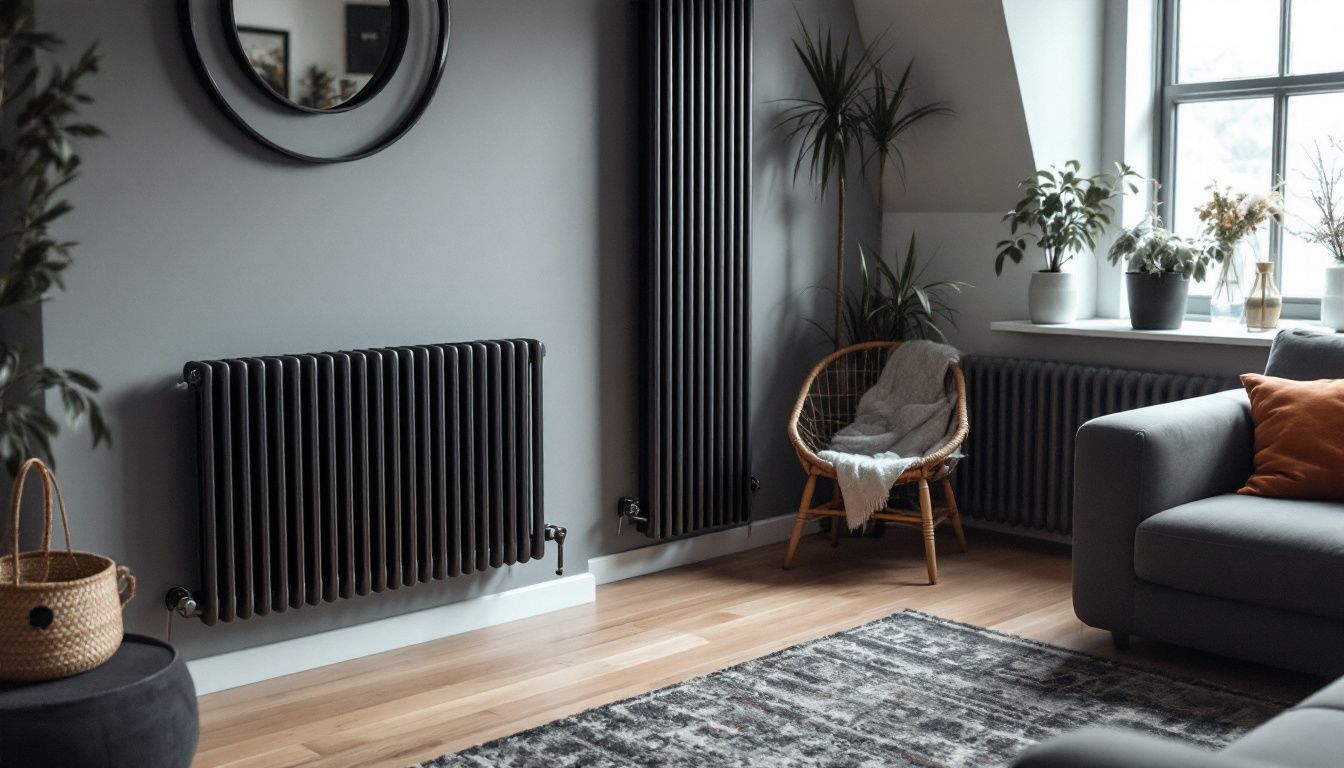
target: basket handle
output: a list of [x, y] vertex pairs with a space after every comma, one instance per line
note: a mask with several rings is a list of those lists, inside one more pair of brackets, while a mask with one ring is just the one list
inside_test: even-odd
[[67, 553], [73, 563], [74, 557], [65, 505], [58, 485], [50, 470], [42, 460], [37, 458], [30, 458], [21, 467], [13, 483], [10, 502], [11, 546], [13, 558], [13, 575], [12, 582], [16, 587], [20, 582], [19, 556], [20, 552], [20, 517], [25, 479], [31, 469], [36, 468], [42, 477], [43, 489], [44, 530], [42, 544], [45, 566], [43, 581], [49, 578], [53, 519], [53, 508], [52, 501], [53, 491], [59, 506], [67, 547]]
[[117, 585], [120, 598], [120, 604], [123, 609], [134, 597], [136, 593], [136, 580], [128, 567], [123, 565], [116, 568]]

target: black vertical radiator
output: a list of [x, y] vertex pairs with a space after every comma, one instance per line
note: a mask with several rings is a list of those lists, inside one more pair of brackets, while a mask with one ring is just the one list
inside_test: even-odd
[[963, 514], [981, 520], [1059, 534], [1071, 533], [1074, 441], [1078, 428], [1088, 420], [1111, 413], [1204, 395], [1240, 386], [1235, 379], [1085, 366], [1075, 364], [983, 356], [968, 356], [962, 361], [966, 379], [971, 432], [963, 448], [966, 455], [953, 475], [954, 489]]
[[543, 522], [542, 345], [535, 340], [506, 340], [247, 358], [187, 363], [183, 375], [196, 400], [200, 497], [200, 589], [174, 587], [166, 598], [170, 609], [212, 625], [542, 559], [548, 538], [563, 544], [565, 529]]
[[646, 5], [646, 252], [642, 265], [643, 358], [641, 362], [642, 463], [640, 499], [624, 498], [618, 512], [652, 539], [667, 539], [748, 523], [751, 488], [748, 434], [749, 284], [752, 118], [752, 3], [748, 0], [650, 0]]

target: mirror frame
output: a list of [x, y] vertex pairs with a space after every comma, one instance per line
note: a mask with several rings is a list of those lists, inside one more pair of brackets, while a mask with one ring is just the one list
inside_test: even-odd
[[382, 90], [398, 68], [404, 55], [408, 40], [409, 0], [388, 0], [392, 23], [392, 35], [389, 41], [389, 48], [368, 83], [351, 98], [334, 107], [324, 109], [304, 106], [286, 96], [275, 91], [254, 69], [244, 50], [238, 34], [238, 26], [234, 8], [235, 0], [223, 0], [220, 4], [225, 33], [229, 36], [229, 48], [238, 64], [249, 74], [252, 81], [264, 94], [283, 106], [303, 112], [318, 114], [333, 114], [351, 110], [370, 100]]
[[[192, 11], [193, 0], [178, 0], [178, 23], [194, 71], [198, 79], [218, 108], [246, 135], [260, 145], [287, 158], [307, 163], [330, 164], [360, 160], [378, 153], [397, 141], [414, 127], [431, 102], [441, 80], [446, 63], [451, 27], [449, 0], [427, 0], [438, 13], [438, 27], [432, 57], [422, 65], [426, 70], [421, 87], [412, 104], [397, 121], [380, 135], [357, 150], [339, 155], [311, 155], [279, 144], [256, 129], [230, 103], [212, 74], [197, 40], [197, 14]], [[295, 119], [308, 119], [320, 115], [337, 114], [337, 110], [310, 110], [295, 109]], [[220, 31], [236, 40], [236, 28], [230, 27]], [[245, 68], [249, 77], [259, 79], [249, 62]], [[231, 5], [232, 0], [215, 0], [223, 5]], [[296, 106], [286, 98], [286, 106]], [[230, 56], [231, 63], [237, 66], [238, 62]]]

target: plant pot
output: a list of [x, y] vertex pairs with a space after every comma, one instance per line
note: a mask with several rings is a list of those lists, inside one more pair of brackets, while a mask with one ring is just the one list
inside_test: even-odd
[[1190, 281], [1188, 276], [1179, 272], [1149, 273], [1131, 273], [1125, 275], [1132, 327], [1137, 330], [1174, 330], [1180, 328], [1185, 318]]
[[1336, 262], [1327, 267], [1325, 271], [1325, 285], [1321, 305], [1321, 321], [1323, 325], [1338, 332], [1344, 331], [1344, 263]]
[[1028, 294], [1029, 314], [1031, 322], [1038, 324], [1058, 324], [1072, 322], [1076, 317], [1077, 295], [1073, 273], [1040, 271], [1032, 273]]

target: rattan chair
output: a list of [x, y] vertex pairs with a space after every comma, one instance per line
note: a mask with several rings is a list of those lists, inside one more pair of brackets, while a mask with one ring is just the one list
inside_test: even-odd
[[[831, 545], [835, 546], [846, 515], [833, 464], [818, 456], [838, 430], [853, 422], [860, 398], [878, 379], [889, 356], [901, 342], [866, 342], [844, 348], [827, 356], [812, 369], [798, 397], [788, 424], [788, 435], [808, 476], [784, 562], [785, 570], [791, 566], [807, 522], [826, 517], [835, 518], [831, 530]], [[923, 458], [918, 465], [902, 474], [892, 486], [918, 484], [918, 511], [888, 507], [873, 514], [871, 519], [917, 525], [922, 528], [929, 583], [938, 583], [934, 530], [939, 523], [950, 522], [962, 551], [966, 551], [965, 536], [949, 477], [956, 460], [954, 454], [969, 432], [964, 375], [956, 364], [950, 367], [950, 385], [956, 391], [955, 432], [947, 442]], [[818, 479], [831, 479], [833, 489], [832, 500], [818, 507], [811, 506]], [[940, 481], [945, 504], [934, 509], [928, 485]]]

